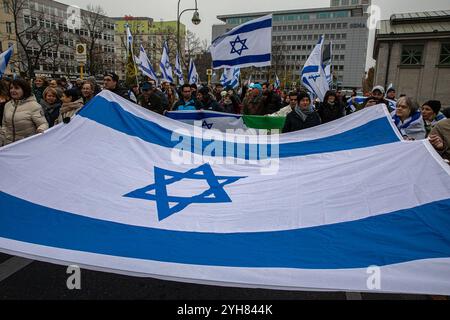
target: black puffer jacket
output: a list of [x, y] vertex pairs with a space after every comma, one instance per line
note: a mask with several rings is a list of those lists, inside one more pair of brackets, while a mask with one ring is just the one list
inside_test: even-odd
[[287, 115], [285, 125], [282, 131], [282, 133], [287, 133], [291, 132], [305, 129], [317, 126], [321, 124], [321, 120], [317, 112], [314, 112], [308, 115], [305, 121], [303, 121], [301, 117], [294, 111], [292, 112], [291, 112]]
[[345, 113], [345, 106], [340, 103], [336, 101], [334, 105], [330, 105], [329, 103], [325, 102], [319, 103], [316, 105], [316, 109], [321, 119], [322, 123], [327, 123], [338, 119], [344, 117]]

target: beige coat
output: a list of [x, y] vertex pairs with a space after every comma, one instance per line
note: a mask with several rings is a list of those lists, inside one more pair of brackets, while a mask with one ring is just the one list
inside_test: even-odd
[[440, 151], [439, 152], [444, 159], [450, 160], [450, 119], [446, 119], [439, 121], [432, 130], [430, 134], [431, 135], [436, 135], [440, 136], [444, 143], [444, 149]]
[[37, 102], [34, 96], [32, 96], [26, 99], [16, 102], [12, 100], [8, 102], [5, 106], [2, 122], [2, 126], [0, 129], [0, 145], [6, 145], [34, 135], [39, 131], [44, 131], [48, 129], [48, 124], [44, 114], [43, 108]]

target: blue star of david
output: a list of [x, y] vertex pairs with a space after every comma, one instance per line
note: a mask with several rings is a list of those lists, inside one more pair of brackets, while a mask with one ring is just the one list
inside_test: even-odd
[[[240, 35], [238, 35], [235, 40], [230, 42], [231, 46], [232, 46], [232, 50], [231, 50], [230, 54], [237, 53], [240, 57], [241, 55], [243, 50], [247, 50], [249, 49], [246, 45], [246, 43], [247, 39], [245, 39], [241, 40], [239, 36]], [[241, 44], [241, 48], [240, 49], [236, 49], [236, 44], [239, 43]]]
[[167, 69], [171, 68], [170, 67], [170, 63], [168, 62], [166, 62], [165, 67]]
[[[134, 198], [147, 200], [156, 201], [159, 222], [174, 214], [183, 210], [191, 204], [198, 203], [228, 203], [232, 201], [224, 189], [225, 186], [247, 177], [236, 177], [216, 176], [209, 164], [204, 164], [199, 167], [183, 173], [162, 169], [154, 166], [155, 183], [128, 193], [124, 197]], [[197, 180], [206, 180], [210, 188], [202, 193], [191, 197], [181, 197], [168, 195], [167, 190], [167, 186], [184, 179]], [[170, 207], [170, 203], [175, 203], [174, 207]], [[149, 193], [154, 190], [154, 194]]]
[[207, 123], [207, 122], [205, 119], [202, 124], [202, 126], [203, 128], [212, 129], [213, 123]]
[[320, 76], [319, 74], [314, 74], [316, 75], [312, 75], [308, 77], [308, 79], [312, 79], [315, 83], [317, 79], [321, 77]]

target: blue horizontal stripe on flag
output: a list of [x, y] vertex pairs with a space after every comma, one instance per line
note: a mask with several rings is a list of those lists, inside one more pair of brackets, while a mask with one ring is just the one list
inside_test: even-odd
[[239, 28], [235, 30], [218, 37], [212, 43], [213, 46], [216, 45], [216, 41], [222, 38], [234, 35], [250, 32], [265, 28], [271, 28], [272, 26], [272, 18], [269, 18], [264, 20], [252, 23], [250, 23]]
[[232, 117], [233, 118], [238, 119], [242, 118], [242, 116], [231, 114], [220, 114], [201, 112], [188, 112], [182, 111], [180, 112], [166, 112], [165, 115], [170, 118], [174, 120], [200, 120], [212, 118], [228, 118]]
[[270, 53], [268, 54], [243, 56], [235, 59], [227, 60], [213, 60], [213, 68], [216, 68], [225, 65], [233, 66], [250, 63], [259, 63], [269, 61], [270, 63], [271, 59], [271, 55]]
[[135, 226], [100, 220], [66, 212], [31, 203], [0, 191], [0, 237], [50, 247], [107, 255], [164, 262], [228, 267], [330, 269], [364, 268], [373, 265], [382, 266], [424, 259], [441, 258], [450, 258], [450, 199], [439, 201], [416, 207], [354, 221], [294, 230], [220, 234], [216, 233], [175, 231]]
[[[250, 160], [259, 160], [274, 157], [278, 157], [283, 158], [340, 151], [367, 147], [391, 143], [400, 141], [393, 129], [389, 119], [385, 117], [371, 121], [364, 125], [342, 133], [328, 137], [308, 141], [280, 144], [279, 149], [279, 154], [272, 154], [272, 149], [270, 145], [267, 146], [267, 155], [259, 155], [255, 158], [250, 156], [248, 151], [259, 146], [245, 144], [245, 154], [240, 153], [242, 144], [224, 142], [223, 150], [230, 150], [230, 144], [234, 144], [234, 157]], [[98, 123], [131, 136], [137, 137], [147, 142], [169, 148], [174, 148], [182, 141], [172, 141], [173, 134], [172, 131], [153, 122], [138, 117], [122, 108], [118, 103], [109, 101], [99, 96], [97, 96], [79, 112], [79, 115], [90, 119]], [[190, 138], [192, 148], [191, 152], [203, 155], [207, 147], [216, 142], [212, 141], [197, 141], [198, 138], [188, 137], [184, 137], [183, 141]], [[198, 151], [197, 146], [203, 148]]]

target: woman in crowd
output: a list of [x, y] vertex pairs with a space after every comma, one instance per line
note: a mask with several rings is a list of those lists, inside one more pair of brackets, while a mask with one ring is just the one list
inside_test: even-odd
[[55, 122], [58, 118], [60, 113], [61, 105], [61, 95], [59, 90], [52, 87], [48, 87], [44, 92], [43, 97], [41, 104], [44, 110], [45, 116], [50, 128], [54, 126]]
[[264, 109], [263, 111], [264, 103], [264, 102], [262, 94], [262, 86], [259, 84], [252, 84], [247, 92], [246, 96], [243, 101], [243, 105], [244, 107], [243, 111], [245, 115], [264, 115]]
[[425, 139], [426, 133], [423, 119], [421, 113], [417, 104], [411, 98], [407, 97], [400, 97], [397, 102], [397, 109], [391, 113], [394, 122], [396, 126], [402, 135], [406, 140], [416, 140]]
[[33, 96], [30, 84], [26, 80], [20, 79], [14, 79], [10, 86], [10, 94], [11, 100], [5, 106], [2, 122], [2, 126], [0, 130], [0, 144], [5, 145], [12, 143], [39, 133], [41, 133], [48, 129], [48, 124], [41, 105], [37, 103], [36, 98]]
[[336, 120], [345, 116], [345, 106], [338, 101], [335, 92], [330, 90], [325, 93], [324, 102], [320, 102], [316, 104], [316, 109], [321, 119], [322, 123], [327, 123]]
[[62, 104], [59, 116], [55, 123], [56, 124], [64, 122], [65, 124], [69, 123], [71, 118], [83, 107], [83, 101], [77, 89], [71, 89], [64, 91], [62, 98]]
[[168, 106], [173, 106], [177, 100], [177, 95], [172, 86], [168, 86], [166, 92], [168, 102]]
[[84, 82], [81, 88], [81, 92], [83, 100], [83, 103], [86, 104], [95, 96], [95, 85], [91, 81], [88, 81]]
[[297, 99], [299, 104], [294, 108], [294, 110], [287, 115], [285, 125], [281, 133], [286, 133], [305, 129], [317, 126], [321, 124], [321, 121], [319, 116], [312, 106], [311, 101], [309, 95], [305, 92], [300, 92]]
[[45, 77], [41, 76], [35, 79], [33, 86], [33, 93], [38, 103], [40, 103], [43, 98], [43, 93], [47, 86], [47, 81]]
[[430, 100], [423, 104], [421, 108], [421, 111], [425, 126], [427, 136], [429, 135], [433, 127], [441, 120], [442, 120], [446, 118], [440, 111], [441, 109], [441, 105], [440, 101], [434, 100]]
[[51, 87], [55, 89], [59, 87], [58, 86], [57, 80], [53, 79], [49, 82], [49, 87]]

